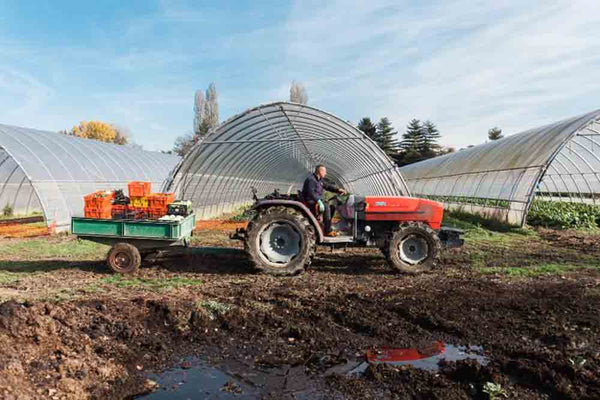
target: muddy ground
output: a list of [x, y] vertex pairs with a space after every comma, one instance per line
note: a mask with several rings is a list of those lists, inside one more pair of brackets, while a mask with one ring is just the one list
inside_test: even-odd
[[[212, 362], [236, 362], [256, 368], [297, 371], [317, 385], [326, 399], [492, 399], [483, 389], [487, 382], [498, 383], [505, 393], [495, 398], [528, 399], [600, 399], [600, 237], [597, 233], [548, 231], [493, 232], [477, 227], [470, 232], [464, 249], [445, 253], [439, 269], [418, 277], [397, 275], [390, 270], [376, 250], [321, 250], [308, 273], [290, 279], [253, 274], [242, 255], [213, 256], [192, 251], [174, 258], [166, 254], [154, 259], [134, 277], [123, 278], [108, 274], [101, 261], [105, 248], [62, 237], [1, 241], [0, 271], [0, 399], [126, 399], [150, 389], [146, 373], [179, 364], [185, 356], [209, 356]], [[387, 365], [371, 365], [362, 376], [350, 377], [340, 372], [344, 366], [363, 359], [366, 350], [387, 347], [410, 348], [435, 342], [482, 346], [490, 362], [485, 366], [471, 360], [443, 363], [437, 372]], [[239, 246], [222, 231], [205, 231], [195, 239], [195, 245]], [[294, 398], [285, 385], [265, 392], [263, 398]]]

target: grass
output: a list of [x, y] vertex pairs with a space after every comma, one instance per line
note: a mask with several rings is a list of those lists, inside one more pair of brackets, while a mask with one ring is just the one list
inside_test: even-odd
[[465, 238], [472, 240], [482, 240], [498, 242], [508, 242], [525, 238], [530, 239], [538, 235], [534, 230], [523, 228], [505, 223], [495, 220], [486, 219], [481, 216], [464, 212], [456, 211], [448, 211], [444, 216], [443, 225], [465, 230], [466, 232]]
[[546, 275], [560, 275], [584, 269], [598, 269], [600, 266], [596, 266], [587, 264], [573, 265], [575, 264], [542, 264], [540, 265], [535, 265], [520, 267], [505, 267], [477, 268], [481, 273], [488, 274], [498, 274], [510, 277], [534, 277]]
[[12, 260], [16, 259], [21, 260], [61, 259], [62, 260], [96, 260], [104, 258], [108, 250], [108, 246], [103, 245], [88, 241], [80, 240], [57, 240], [54, 238], [37, 238], [33, 239], [9, 241], [2, 244], [1, 258]]
[[199, 306], [203, 308], [213, 317], [215, 317], [224, 314], [231, 310], [231, 306], [214, 300], [207, 300], [200, 302]]
[[192, 278], [186, 278], [178, 276], [170, 278], [155, 279], [151, 278], [144, 278], [128, 277], [120, 275], [114, 275], [104, 278], [99, 281], [100, 284], [110, 285], [119, 288], [147, 289], [154, 291], [160, 291], [183, 287], [199, 286], [203, 283], [200, 279]]
[[22, 275], [17, 273], [12, 272], [0, 271], [0, 285], [10, 285], [18, 282], [22, 277]]

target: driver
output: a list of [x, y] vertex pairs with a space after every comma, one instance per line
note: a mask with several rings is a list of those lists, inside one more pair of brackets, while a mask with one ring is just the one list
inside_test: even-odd
[[309, 208], [313, 214], [318, 215], [318, 212], [322, 213], [326, 236], [337, 236], [336, 232], [332, 231], [331, 220], [332, 216], [332, 212], [329, 206], [326, 206], [321, 198], [325, 190], [342, 194], [346, 194], [346, 191], [342, 188], [330, 185], [324, 181], [327, 172], [325, 166], [320, 164], [315, 168], [315, 172], [305, 179], [303, 186], [302, 193], [303, 201]]

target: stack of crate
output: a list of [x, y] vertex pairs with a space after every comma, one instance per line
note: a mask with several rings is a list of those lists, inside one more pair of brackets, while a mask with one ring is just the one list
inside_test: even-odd
[[148, 196], [148, 214], [149, 218], [153, 219], [157, 219], [162, 217], [166, 215], [168, 210], [168, 205], [174, 202], [174, 193], [153, 193]]
[[174, 202], [174, 193], [151, 193], [151, 182], [143, 182], [135, 181], [128, 183], [129, 199], [123, 195], [122, 191], [118, 190], [118, 196], [114, 192], [107, 192], [101, 191], [93, 193], [84, 197], [85, 203], [85, 218], [108, 219], [158, 219], [164, 216], [168, 213], [168, 205]]
[[130, 203], [128, 209], [132, 214], [133, 218], [138, 219], [144, 219], [149, 217], [148, 212], [148, 196], [151, 192], [151, 182], [143, 182], [135, 181], [128, 183], [128, 190], [130, 199]]
[[84, 196], [84, 213], [86, 218], [107, 219], [112, 219], [112, 201], [114, 197], [114, 192], [98, 191], [91, 194]]

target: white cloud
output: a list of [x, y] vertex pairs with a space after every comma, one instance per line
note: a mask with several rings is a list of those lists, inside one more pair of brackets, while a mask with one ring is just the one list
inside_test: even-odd
[[445, 144], [461, 146], [484, 141], [488, 127], [499, 126], [511, 133], [598, 108], [597, 97], [591, 95], [600, 89], [600, 41], [600, 3], [593, 1], [559, 1], [533, 2], [511, 1], [490, 7], [489, 2], [457, 1], [436, 2], [417, 8], [391, 1], [357, 2], [353, 7], [341, 0], [321, 9], [303, 1], [298, 2], [290, 15], [288, 55], [296, 69], [308, 73], [304, 78], [311, 96], [324, 108], [354, 111], [343, 117], [357, 119], [365, 115], [377, 117], [388, 115], [401, 132], [412, 117], [431, 119], [440, 126]]

